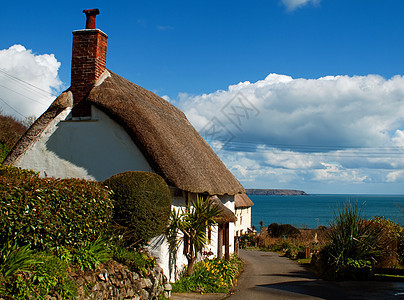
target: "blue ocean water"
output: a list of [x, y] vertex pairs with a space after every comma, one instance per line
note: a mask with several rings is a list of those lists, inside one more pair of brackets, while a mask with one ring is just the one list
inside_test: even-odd
[[404, 224], [404, 195], [353, 195], [333, 194], [331, 195], [316, 194], [312, 195], [290, 196], [280, 196], [248, 195], [254, 203], [252, 207], [252, 218], [251, 222], [259, 231], [261, 219], [266, 227], [271, 223], [286, 224], [290, 224], [297, 227], [316, 228], [320, 225], [328, 226], [332, 220], [334, 212], [343, 207], [345, 202], [349, 201], [354, 204], [356, 203], [361, 210], [362, 216], [368, 219], [377, 216], [383, 216], [400, 224]]

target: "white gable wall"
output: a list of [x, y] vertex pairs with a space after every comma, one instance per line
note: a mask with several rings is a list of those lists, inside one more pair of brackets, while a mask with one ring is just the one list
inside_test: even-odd
[[72, 121], [66, 120], [72, 109], [67, 109], [51, 122], [35, 143], [28, 148], [24, 154], [20, 156], [14, 165], [20, 167], [40, 171], [41, 176], [64, 178], [74, 177], [102, 181], [118, 173], [130, 170], [154, 172], [139, 149], [133, 142], [124, 129], [96, 107], [92, 107], [93, 120], [84, 121]]
[[235, 234], [236, 236], [240, 236], [243, 234], [247, 233], [248, 228], [252, 227], [251, 226], [251, 207], [247, 207], [249, 208], [237, 208], [235, 211], [236, 217], [237, 215], [237, 220], [235, 224]]

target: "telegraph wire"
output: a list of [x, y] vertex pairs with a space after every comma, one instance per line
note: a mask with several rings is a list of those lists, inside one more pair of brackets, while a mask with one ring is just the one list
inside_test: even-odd
[[28, 95], [25, 95], [16, 91], [5, 86], [0, 84], [0, 87], [4, 88], [8, 90], [24, 97], [28, 99], [38, 103], [45, 106], [47, 106], [49, 105], [45, 103], [32, 98], [27, 96]]
[[19, 82], [29, 86], [37, 90], [45, 93], [52, 96], [52, 93], [49, 92], [36, 86], [25, 81], [8, 73], [3, 69], [0, 68], [0, 73], [2, 73], [6, 76]]
[[17, 110], [6, 102], [5, 100], [0, 97], [0, 100], [10, 108], [25, 119], [28, 117], [24, 115]]
[[[297, 155], [302, 156], [321, 157], [323, 156], [341, 158], [396, 158], [404, 155], [404, 147], [357, 147], [351, 146], [344, 148], [344, 146], [309, 145], [289, 144], [271, 144], [252, 142], [230, 141], [224, 143], [220, 151], [237, 152], [266, 153], [273, 153], [276, 155], [295, 156]], [[216, 142], [223, 142], [216, 140], [208, 140], [209, 143]]]

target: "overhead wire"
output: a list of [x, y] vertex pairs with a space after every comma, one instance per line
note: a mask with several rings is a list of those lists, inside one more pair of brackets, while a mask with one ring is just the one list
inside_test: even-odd
[[[314, 156], [328, 156], [350, 158], [391, 158], [399, 156], [404, 156], [404, 147], [396, 146], [388, 147], [384, 146], [378, 147], [350, 146], [311, 145], [289, 144], [274, 144], [262, 142], [232, 141], [228, 141], [222, 144], [221, 150], [233, 152], [243, 152], [266, 153], [280, 153], [283, 155], [289, 155], [293, 156], [297, 155]], [[209, 140], [207, 141], [211, 144], [222, 141]]]
[[0, 73], [1, 73], [7, 77], [15, 81], [25, 84], [25, 85], [29, 86], [35, 90], [40, 91], [49, 95], [52, 95], [52, 93], [27, 82], [17, 77], [10, 74], [3, 69], [0, 68]]
[[[32, 94], [32, 93], [40, 98], [48, 97], [53, 95], [49, 92], [36, 86], [17, 77], [10, 74], [3, 69], [0, 68], [0, 75], [2, 75], [3, 81], [7, 81], [11, 84], [17, 84], [19, 89], [24, 89]], [[0, 84], [0, 88], [1, 87], [21, 96], [22, 96], [31, 101], [33, 101], [44, 106], [48, 106], [49, 104], [19, 92], [7, 86]], [[24, 114], [19, 111], [14, 107], [7, 102], [4, 98], [0, 98], [0, 99], [4, 104], [15, 112], [23, 118], [28, 118]]]
[[10, 105], [3, 99], [0, 97], [0, 101], [1, 101], [7, 106], [17, 113], [19, 115], [23, 117], [23, 118], [27, 118], [27, 116], [26, 116], [21, 113], [16, 109]]

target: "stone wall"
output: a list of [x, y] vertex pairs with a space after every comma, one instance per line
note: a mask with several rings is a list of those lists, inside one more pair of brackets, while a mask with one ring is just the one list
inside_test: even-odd
[[107, 265], [101, 266], [96, 271], [86, 272], [71, 272], [70, 274], [75, 281], [78, 288], [78, 295], [76, 299], [124, 299], [138, 300], [139, 299], [157, 299], [161, 293], [168, 298], [172, 287], [167, 283], [167, 279], [162, 270], [158, 265], [144, 276], [135, 272], [130, 271], [127, 267], [122, 265], [115, 261], [111, 261]]

